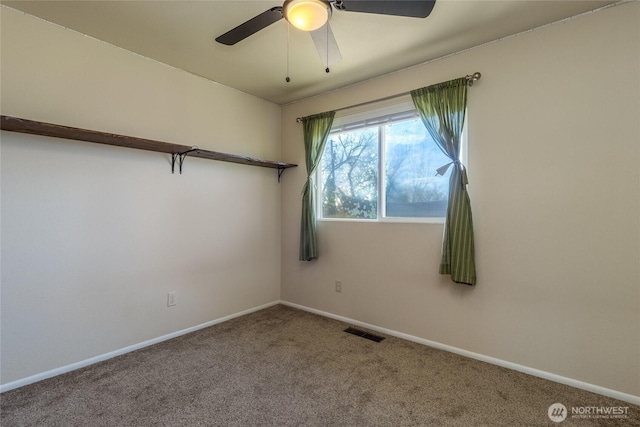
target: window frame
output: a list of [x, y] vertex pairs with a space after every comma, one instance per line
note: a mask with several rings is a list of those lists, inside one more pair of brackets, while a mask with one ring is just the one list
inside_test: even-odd
[[[313, 177], [315, 182], [315, 199], [316, 219], [321, 222], [384, 223], [428, 223], [441, 224], [445, 223], [445, 217], [386, 217], [386, 178], [385, 173], [386, 157], [385, 132], [380, 131], [382, 125], [391, 122], [398, 122], [420, 117], [414, 106], [410, 96], [403, 96], [387, 102], [368, 104], [366, 108], [343, 110], [342, 114], [336, 115], [330, 133], [355, 129], [359, 127], [378, 126], [379, 131], [378, 144], [377, 204], [377, 218], [372, 219], [362, 218], [327, 218], [323, 216], [323, 195], [321, 166], [317, 167]], [[466, 164], [467, 156], [467, 121], [465, 120], [462, 136], [460, 157], [463, 164]], [[399, 118], [393, 119], [394, 114]]]

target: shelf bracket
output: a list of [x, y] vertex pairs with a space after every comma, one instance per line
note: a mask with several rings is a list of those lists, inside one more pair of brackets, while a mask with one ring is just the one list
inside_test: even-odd
[[197, 149], [199, 148], [195, 147], [191, 149], [180, 153], [173, 153], [172, 156], [172, 175], [175, 171], [175, 166], [176, 160], [178, 160], [179, 166], [179, 173], [182, 174], [182, 168], [184, 160], [189, 153], [199, 150]]
[[281, 166], [280, 165], [277, 169], [278, 177], [278, 183], [280, 183], [281, 179], [281, 177], [283, 173], [286, 169], [285, 167]]

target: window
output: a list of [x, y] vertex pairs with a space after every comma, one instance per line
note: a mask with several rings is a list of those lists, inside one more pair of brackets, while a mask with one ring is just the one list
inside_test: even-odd
[[316, 181], [318, 185], [317, 210], [319, 219], [398, 221], [442, 221], [446, 215], [449, 180], [448, 172], [445, 176], [436, 176], [436, 168], [451, 162], [431, 138], [410, 101], [372, 111], [336, 118], [326, 144], [321, 162], [318, 168]]

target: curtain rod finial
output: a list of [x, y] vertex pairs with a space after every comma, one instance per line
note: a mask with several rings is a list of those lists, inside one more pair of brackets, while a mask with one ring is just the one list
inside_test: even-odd
[[466, 78], [469, 86], [472, 86], [474, 82], [480, 79], [481, 78], [481, 74], [480, 72], [476, 72], [471, 75], [467, 75]]

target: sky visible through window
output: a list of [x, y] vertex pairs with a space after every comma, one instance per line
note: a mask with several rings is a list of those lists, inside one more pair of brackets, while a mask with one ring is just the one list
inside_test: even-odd
[[331, 133], [326, 145], [319, 172], [321, 193], [321, 218], [362, 219], [376, 219], [381, 216], [391, 218], [439, 218], [445, 216], [448, 191], [448, 176], [436, 176], [436, 169], [450, 161], [430, 137], [420, 119], [416, 118], [356, 129]]

